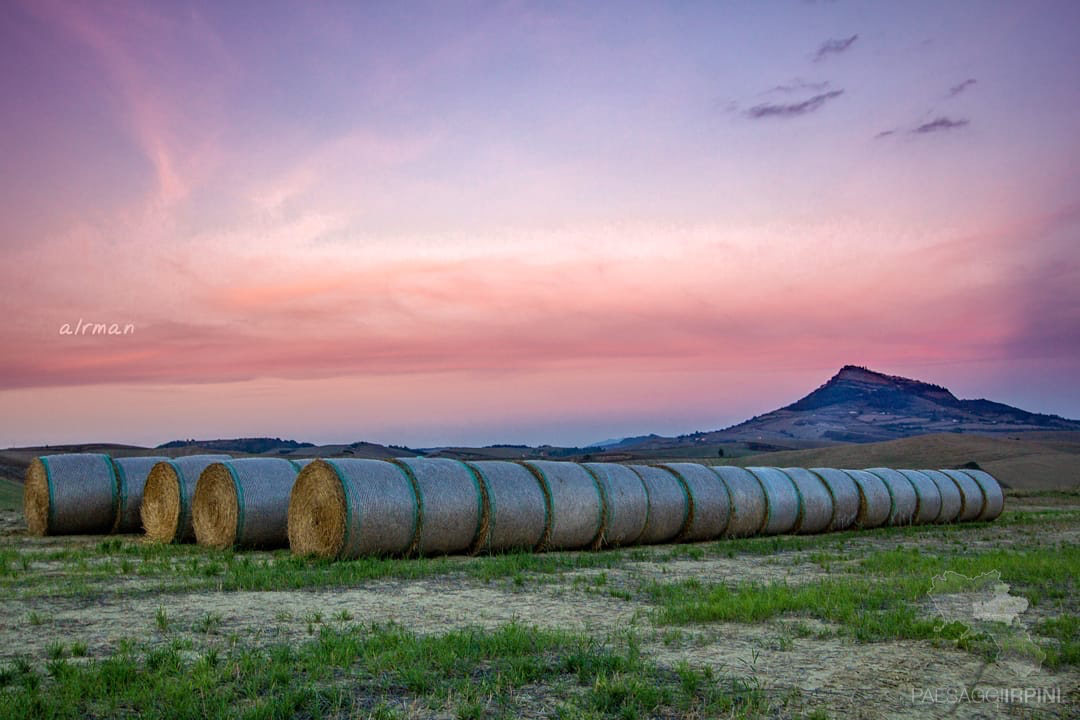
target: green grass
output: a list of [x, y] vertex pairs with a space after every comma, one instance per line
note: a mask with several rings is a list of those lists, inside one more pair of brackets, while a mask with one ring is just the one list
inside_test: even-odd
[[10, 480], [0, 478], [0, 510], [22, 510], [23, 504], [23, 487], [21, 483], [14, 482]]
[[70, 718], [133, 715], [149, 718], [237, 717], [241, 718], [318, 717], [400, 717], [404, 708], [425, 708], [428, 714], [448, 712], [459, 718], [515, 717], [541, 709], [545, 714], [568, 718], [625, 718], [683, 716], [765, 717], [770, 714], [769, 701], [757, 681], [721, 676], [683, 664], [668, 671], [644, 660], [633, 636], [606, 643], [578, 635], [511, 624], [490, 632], [470, 628], [437, 636], [420, 637], [398, 626], [371, 626], [334, 630], [324, 626], [317, 637], [302, 644], [223, 650], [213, 647], [186, 653], [176, 646], [152, 647], [140, 655], [127, 645], [108, 658], [74, 665], [59, 655], [49, 663], [44, 676], [24, 661], [0, 669], [0, 716]]

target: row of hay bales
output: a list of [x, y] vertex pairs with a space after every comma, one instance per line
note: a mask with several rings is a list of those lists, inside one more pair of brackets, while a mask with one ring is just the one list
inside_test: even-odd
[[273, 458], [231, 459], [227, 456], [112, 459], [104, 455], [61, 455], [35, 459], [27, 473], [25, 504], [29, 532], [39, 534], [134, 532], [142, 525], [150, 539], [161, 542], [191, 542], [214, 547], [290, 547], [297, 553], [346, 558], [368, 555], [415, 555], [609, 547], [635, 544], [701, 541], [762, 534], [815, 533], [856, 528], [996, 519], [1005, 502], [998, 482], [979, 470], [845, 470], [818, 468], [712, 467], [685, 462], [653, 466], [539, 461], [514, 462], [411, 458], [390, 460], [337, 459], [296, 461]]

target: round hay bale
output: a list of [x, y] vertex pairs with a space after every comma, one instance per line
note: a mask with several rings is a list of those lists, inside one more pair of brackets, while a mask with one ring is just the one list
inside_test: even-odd
[[882, 480], [889, 492], [891, 504], [889, 517], [887, 523], [892, 526], [909, 525], [913, 524], [918, 503], [918, 497], [914, 488], [909, 480], [896, 470], [888, 468], [871, 468], [866, 471], [878, 476]]
[[959, 515], [962, 508], [962, 499], [959, 488], [953, 480], [940, 471], [923, 469], [919, 471], [931, 479], [937, 487], [941, 501], [941, 509], [935, 523], [947, 523], [954, 522]]
[[524, 465], [530, 469], [547, 489], [547, 494], [550, 499], [550, 527], [543, 549], [573, 549], [593, 546], [602, 535], [604, 528], [605, 507], [601, 488], [594, 476], [581, 466], [575, 463], [548, 461], [525, 461]]
[[490, 552], [518, 549], [534, 549], [541, 546], [548, 526], [548, 501], [537, 477], [528, 469], [519, 464], [505, 461], [479, 461], [466, 463], [480, 476], [487, 491], [488, 505], [488, 529], [479, 549]]
[[112, 533], [128, 533], [139, 532], [142, 528], [140, 513], [143, 492], [147, 477], [155, 463], [169, 459], [162, 456], [112, 458], [116, 473], [118, 489], [118, 508], [116, 520], [112, 529]]
[[154, 465], [147, 477], [140, 509], [142, 524], [149, 539], [163, 543], [190, 542], [195, 539], [191, 513], [191, 504], [199, 477], [204, 469], [212, 463], [230, 460], [229, 455], [192, 455], [159, 462]]
[[1004, 507], [1004, 497], [1002, 489], [999, 483], [995, 478], [985, 471], [973, 469], [964, 469], [959, 471], [971, 477], [981, 488], [985, 498], [985, 503], [982, 511], [975, 520], [984, 521], [991, 521], [1000, 516]]
[[302, 459], [288, 459], [289, 462], [299, 471], [316, 460], [313, 458], [306, 458]]
[[801, 534], [812, 534], [822, 532], [828, 529], [834, 515], [833, 501], [829, 489], [817, 475], [803, 468], [783, 468], [782, 470], [793, 482], [800, 496], [800, 517], [792, 531]]
[[731, 466], [714, 466], [709, 469], [718, 475], [728, 490], [730, 501], [730, 514], [724, 535], [729, 538], [750, 536], [758, 534], [765, 523], [767, 506], [766, 496], [759, 480], [752, 474], [743, 468]]
[[941, 512], [942, 504], [941, 496], [936, 484], [928, 477], [920, 471], [910, 470], [899, 470], [899, 472], [907, 478], [912, 485], [917, 495], [917, 505], [914, 520], [914, 524], [926, 524], [935, 523]]
[[954, 481], [960, 491], [961, 499], [961, 510], [957, 517], [957, 522], [975, 521], [984, 511], [986, 504], [986, 496], [980, 485], [970, 476], [960, 470], [943, 469], [940, 471]]
[[198, 480], [192, 505], [193, 525], [197, 543], [206, 547], [270, 548], [285, 547], [288, 543], [288, 510], [290, 497], [298, 472], [293, 462], [279, 458], [259, 458], [255, 457], [213, 463], [203, 470]]
[[884, 482], [875, 474], [862, 470], [843, 470], [857, 485], [859, 496], [859, 508], [855, 523], [857, 527], [865, 529], [876, 528], [886, 523], [891, 512], [892, 502], [890, 493]]
[[611, 547], [634, 544], [644, 531], [648, 518], [649, 501], [648, 494], [643, 481], [635, 472], [627, 467], [612, 463], [584, 463], [583, 467], [591, 473], [598, 483], [604, 498], [605, 516], [603, 524], [604, 530], [600, 539], [600, 545]]
[[747, 468], [760, 482], [766, 498], [766, 517], [760, 532], [766, 535], [784, 534], [793, 531], [799, 518], [801, 502], [798, 490], [791, 478], [778, 468], [751, 467]]
[[100, 534], [110, 532], [115, 524], [118, 502], [118, 487], [115, 469], [109, 455], [85, 453], [35, 457], [27, 468], [24, 485], [24, 514], [29, 535]]
[[704, 541], [719, 538], [726, 530], [731, 510], [731, 501], [727, 486], [722, 482], [717, 474], [704, 465], [689, 463], [666, 463], [661, 466], [677, 475], [687, 490], [690, 501], [689, 520], [678, 539], [686, 541]]
[[290, 496], [288, 511], [288, 537], [291, 550], [296, 554], [351, 559], [371, 555], [402, 555], [412, 547], [419, 527], [419, 509], [413, 484], [401, 467], [385, 461], [364, 459], [330, 459], [307, 462], [298, 475]]
[[663, 468], [640, 465], [629, 465], [628, 467], [640, 477], [648, 495], [648, 516], [645, 528], [638, 540], [639, 543], [648, 544], [670, 542], [680, 536], [689, 521], [690, 505], [689, 496], [685, 486], [679, 478]]
[[413, 552], [424, 555], [474, 552], [485, 539], [488, 520], [486, 493], [482, 481], [473, 469], [460, 461], [443, 458], [399, 458], [392, 461], [405, 470], [413, 481], [420, 510], [420, 528]]
[[858, 519], [860, 504], [860, 494], [859, 489], [852, 477], [841, 470], [829, 468], [814, 468], [810, 470], [822, 480], [830, 495], [833, 506], [833, 515], [826, 529], [831, 532], [845, 530], [854, 525]]

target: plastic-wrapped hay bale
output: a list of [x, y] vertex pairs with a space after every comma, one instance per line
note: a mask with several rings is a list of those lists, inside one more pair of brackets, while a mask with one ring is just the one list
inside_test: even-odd
[[714, 466], [709, 469], [718, 475], [728, 490], [730, 501], [730, 513], [724, 537], [745, 537], [758, 534], [765, 523], [767, 506], [766, 496], [759, 480], [752, 474], [743, 468], [731, 466]]
[[889, 517], [892, 506], [891, 496], [887, 487], [880, 477], [864, 470], [843, 470], [855, 483], [858, 489], [860, 498], [856, 526], [865, 529], [876, 528], [885, 524]]
[[760, 533], [767, 535], [784, 534], [792, 531], [798, 521], [800, 509], [800, 498], [795, 484], [786, 474], [777, 468], [752, 467], [747, 468], [760, 482], [766, 498], [766, 518]]
[[550, 527], [543, 549], [573, 549], [593, 546], [602, 535], [605, 512], [602, 492], [596, 479], [583, 467], [575, 463], [548, 461], [528, 461], [523, 464], [531, 469], [547, 490], [547, 494], [550, 499]]
[[935, 522], [942, 523], [954, 522], [959, 515], [962, 507], [962, 499], [959, 488], [953, 480], [940, 471], [923, 469], [918, 471], [932, 480], [937, 487], [941, 501], [941, 508]]
[[915, 524], [924, 524], [935, 523], [941, 512], [941, 495], [932, 479], [919, 471], [911, 470], [899, 470], [911, 483], [917, 495], [917, 506], [914, 518]]
[[795, 485], [800, 497], [800, 512], [799, 519], [792, 531], [797, 533], [806, 534], [818, 533], [827, 529], [833, 518], [833, 502], [828, 488], [818, 476], [803, 468], [783, 468], [782, 470], [792, 481]]
[[191, 509], [192, 500], [199, 477], [204, 469], [212, 463], [230, 460], [229, 455], [192, 455], [159, 462], [153, 466], [146, 481], [139, 513], [148, 538], [160, 542], [190, 542], [195, 539]]
[[635, 543], [644, 531], [648, 518], [649, 500], [647, 491], [641, 478], [632, 470], [627, 467], [612, 463], [584, 463], [583, 467], [591, 473], [599, 484], [604, 500], [605, 516], [603, 524], [604, 530], [599, 542], [605, 546], [621, 546]]
[[420, 511], [420, 531], [413, 551], [420, 554], [446, 554], [475, 551], [483, 541], [487, 531], [486, 490], [480, 477], [468, 466], [461, 461], [443, 458], [402, 458], [391, 461], [401, 466], [415, 483]]
[[116, 472], [118, 492], [118, 506], [117, 515], [112, 532], [117, 533], [126, 533], [139, 532], [142, 527], [140, 511], [144, 487], [149, 474], [155, 463], [169, 459], [161, 456], [114, 458], [112, 460]]
[[970, 476], [960, 470], [943, 469], [940, 471], [953, 480], [960, 492], [961, 498], [961, 510], [957, 517], [958, 522], [975, 521], [984, 511], [986, 504], [986, 498], [981, 486]]
[[371, 555], [398, 555], [406, 553], [413, 545], [419, 526], [419, 509], [413, 484], [403, 469], [395, 464], [379, 460], [359, 459], [331, 459], [308, 462], [299, 473], [290, 495], [288, 511], [288, 535], [290, 548], [295, 553], [350, 559]]
[[860, 500], [860, 495], [858, 487], [850, 475], [841, 470], [829, 468], [812, 468], [811, 472], [818, 476], [828, 490], [833, 504], [833, 514], [826, 530], [831, 531], [841, 531], [847, 529], [856, 523], [859, 514]]
[[982, 490], [985, 498], [985, 503], [982, 511], [976, 519], [982, 521], [991, 521], [1000, 516], [1004, 507], [1004, 497], [1002, 489], [999, 483], [995, 478], [985, 471], [973, 469], [963, 469], [959, 471], [974, 479]]
[[681, 479], [669, 471], [658, 467], [639, 465], [629, 465], [628, 467], [640, 477], [648, 494], [648, 518], [645, 529], [638, 539], [638, 543], [647, 544], [670, 542], [680, 536], [690, 517], [690, 502], [688, 493]]
[[541, 546], [548, 528], [548, 500], [538, 478], [528, 469], [517, 463], [502, 461], [478, 461], [466, 463], [482, 478], [487, 493], [489, 511], [488, 530], [478, 549], [491, 552], [512, 549], [534, 549]]
[[704, 465], [689, 463], [666, 463], [661, 466], [676, 474], [686, 488], [690, 499], [689, 521], [684, 528], [679, 539], [686, 541], [701, 541], [719, 538], [726, 529], [730, 513], [730, 497], [726, 486], [713, 471]]
[[891, 503], [891, 507], [887, 524], [894, 526], [913, 524], [918, 503], [918, 498], [914, 488], [909, 480], [896, 470], [888, 468], [871, 468], [866, 471], [878, 476], [884, 483], [889, 492]]
[[109, 533], [115, 524], [118, 502], [118, 490], [115, 469], [108, 454], [68, 454], [37, 457], [31, 462], [26, 472], [24, 487], [24, 513], [29, 534], [35, 535], [88, 534]]
[[254, 457], [213, 463], [202, 472], [198, 480], [192, 504], [192, 521], [197, 543], [207, 547], [272, 548], [283, 547], [288, 544], [288, 514], [289, 500], [298, 472], [294, 464], [286, 459]]

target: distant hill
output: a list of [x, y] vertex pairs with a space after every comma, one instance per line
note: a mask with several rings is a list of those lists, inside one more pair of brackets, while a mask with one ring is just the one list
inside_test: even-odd
[[660, 450], [674, 447], [723, 443], [747, 443], [750, 450], [760, 451], [804, 447], [808, 444], [820, 446], [843, 443], [870, 443], [936, 433], [969, 433], [991, 435], [1033, 431], [1080, 431], [1080, 422], [1053, 415], [1034, 413], [985, 399], [960, 400], [944, 387], [912, 379], [882, 374], [862, 367], [847, 365], [820, 387], [792, 404], [725, 429], [665, 439], [652, 438], [623, 448], [634, 450]]
[[304, 448], [315, 447], [312, 443], [300, 442], [278, 438], [257, 437], [255, 438], [219, 439], [211, 440], [175, 440], [159, 445], [156, 449], [175, 449], [191, 447], [197, 447], [207, 450], [222, 452], [231, 452], [251, 454], [260, 454], [284, 450], [288, 451]]

